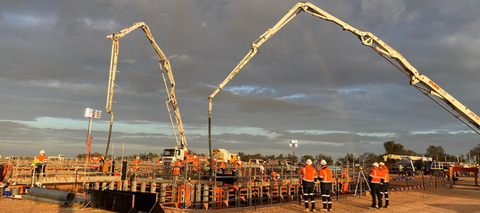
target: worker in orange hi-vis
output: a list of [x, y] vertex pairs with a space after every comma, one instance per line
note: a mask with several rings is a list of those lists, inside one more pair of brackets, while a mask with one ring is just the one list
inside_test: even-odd
[[109, 171], [110, 166], [111, 162], [112, 161], [108, 160], [104, 162], [103, 167], [103, 174], [107, 174]]
[[223, 160], [220, 165], [220, 169], [222, 172], [222, 174], [224, 174], [226, 169], [226, 160]]
[[132, 171], [135, 172], [137, 171], [139, 167], [140, 159], [141, 158], [137, 157], [136, 158], [133, 164]]
[[331, 195], [333, 187], [332, 178], [332, 173], [330, 169], [327, 165], [326, 161], [322, 159], [320, 163], [321, 167], [319, 171], [319, 175], [323, 205], [323, 209], [320, 210], [323, 211], [332, 211], [332, 204]]
[[34, 164], [37, 177], [39, 177], [42, 172], [42, 176], [45, 177], [45, 169], [47, 161], [47, 156], [46, 158], [45, 152], [46, 151], [42, 150], [38, 153], [40, 154], [34, 159]]
[[240, 158], [241, 157], [237, 157], [237, 159], [234, 166], [238, 169], [241, 169], [242, 165], [243, 167], [243, 163]]
[[97, 163], [96, 167], [95, 167], [97, 171], [101, 172], [103, 170], [103, 166], [105, 162], [105, 160], [103, 156], [102, 155], [101, 159], [96, 162]]
[[315, 183], [318, 179], [318, 174], [316, 170], [312, 165], [312, 161], [313, 160], [309, 159], [306, 162], [306, 166], [301, 169], [301, 174], [303, 186], [303, 195], [305, 202], [305, 207], [304, 212], [309, 212], [309, 200], [310, 198], [311, 207], [311, 211], [314, 212], [315, 210], [314, 188]]
[[[372, 204], [369, 208], [372, 209], [378, 209], [382, 208], [382, 197], [380, 193], [380, 188], [384, 181], [384, 177], [382, 176], [382, 172], [379, 168], [379, 164], [376, 162], [372, 164], [373, 167], [370, 174], [369, 178], [370, 188], [371, 188]], [[378, 199], [378, 208], [377, 205], [377, 197]]]
[[379, 165], [379, 167], [382, 173], [383, 178], [384, 176], [384, 181], [382, 186], [381, 184], [380, 194], [385, 197], [385, 204], [383, 208], [389, 208], [389, 193], [388, 195], [389, 187], [389, 171], [386, 165], [382, 162], [380, 162]]
[[242, 176], [242, 173], [241, 168], [242, 170], [243, 163], [240, 159], [240, 157], [238, 157], [234, 165], [235, 169], [235, 175], [239, 178], [243, 177]]
[[181, 160], [176, 160], [174, 163], [172, 168], [174, 176], [175, 175], [179, 175], [180, 173], [180, 169], [182, 165], [182, 164]]
[[271, 175], [272, 180], [279, 180], [280, 178], [280, 174], [272, 170]]

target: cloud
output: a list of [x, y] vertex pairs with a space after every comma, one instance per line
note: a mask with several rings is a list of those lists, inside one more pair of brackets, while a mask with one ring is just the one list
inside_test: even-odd
[[[149, 26], [155, 41], [170, 61], [175, 82], [175, 92], [189, 147], [197, 153], [208, 153], [208, 98], [251, 49], [251, 43], [279, 21], [297, 2], [288, 0], [269, 2], [249, 0], [241, 1], [163, 1], [159, 2], [103, 1], [92, 2], [76, 1], [25, 1], [0, 1], [0, 100], [1, 135], [2, 155], [6, 152], [16, 155], [34, 155], [45, 146], [52, 147], [47, 153], [75, 155], [85, 149], [86, 119], [82, 116], [86, 107], [104, 111], [101, 119], [94, 121], [94, 149], [103, 152], [107, 139], [110, 115], [105, 112], [111, 53], [111, 42], [106, 36], [132, 26], [134, 22], [144, 22]], [[478, 136], [410, 85], [410, 79], [370, 49], [362, 45], [356, 36], [331, 23], [305, 13], [301, 13], [259, 47], [258, 52], [223, 88], [213, 99], [212, 120], [213, 146], [229, 149], [232, 153], [257, 151], [266, 154], [291, 153], [287, 142], [294, 137], [301, 142], [297, 154], [344, 156], [346, 152], [360, 154], [364, 152], [383, 153], [383, 141], [394, 140], [417, 152], [424, 152], [428, 145], [442, 145], [449, 154], [463, 154], [477, 144]], [[316, 1], [312, 3], [360, 30], [371, 32], [400, 53], [416, 68], [477, 114], [478, 69], [480, 53], [477, 48], [480, 22], [479, 2], [438, 2], [378, 0], [340, 1]], [[168, 97], [158, 63], [160, 59], [142, 30], [137, 28], [119, 40], [119, 54], [112, 110], [115, 114], [112, 139], [116, 153], [120, 153], [121, 144], [126, 143], [126, 153], [157, 152], [176, 145], [166, 105]], [[12, 143], [20, 145], [12, 149]]]

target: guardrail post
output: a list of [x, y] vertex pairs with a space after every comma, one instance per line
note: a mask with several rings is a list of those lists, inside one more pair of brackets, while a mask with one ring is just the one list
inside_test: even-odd
[[124, 191], [128, 191], [128, 185], [129, 181], [127, 180], [123, 180], [122, 189]]
[[156, 191], [156, 182], [155, 181], [151, 183], [150, 188], [150, 193], [155, 193]]
[[140, 192], [145, 193], [146, 191], [146, 182], [143, 182], [141, 183]]
[[208, 208], [208, 204], [210, 200], [209, 197], [209, 186], [206, 184], [204, 184], [203, 187], [203, 202], [205, 206], [205, 202], [207, 204], [207, 208]]
[[268, 194], [270, 195], [268, 200], [268, 204], [273, 204], [273, 188], [274, 184], [273, 186], [271, 182], [270, 185], [268, 187]]
[[[225, 195], [225, 199], [227, 203], [229, 203], [230, 191], [226, 186], [225, 191], [226, 195], [224, 194]], [[225, 204], [224, 208], [228, 208], [228, 205], [230, 204], [226, 205]]]
[[166, 191], [166, 185], [165, 183], [161, 183], [160, 186], [160, 203], [164, 204], [165, 203]]
[[291, 196], [291, 185], [289, 184], [287, 184], [286, 195], [287, 193], [287, 201], [290, 202], [292, 201]]
[[263, 183], [259, 188], [258, 198], [259, 200], [259, 205], [262, 205], [263, 203]]
[[247, 193], [247, 198], [248, 206], [252, 206], [252, 187], [250, 186], [248, 186]]
[[200, 183], [199, 183], [195, 185], [195, 199], [194, 206], [195, 204], [194, 208], [196, 209], [197, 208], [196, 205], [200, 203], [201, 199], [202, 192], [201, 189], [202, 188]]
[[137, 181], [131, 181], [131, 190], [132, 192], [136, 192], [137, 190]]

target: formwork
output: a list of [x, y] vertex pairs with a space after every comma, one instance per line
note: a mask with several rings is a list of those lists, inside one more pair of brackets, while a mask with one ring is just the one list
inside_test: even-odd
[[[208, 175], [209, 167], [203, 167], [200, 171], [194, 172], [187, 165], [182, 169], [182, 173], [174, 176], [166, 166], [149, 163], [140, 164], [139, 171], [133, 173], [121, 167], [113, 168], [106, 174], [92, 169], [92, 165], [88, 165], [81, 162], [58, 164], [47, 165], [46, 174], [34, 178], [28, 165], [18, 164], [15, 169], [11, 178], [16, 184], [30, 184], [38, 182], [47, 188], [71, 191], [89, 194], [92, 191], [101, 191], [141, 193], [150, 193], [156, 195], [158, 204], [166, 207], [196, 209], [225, 209], [239, 207], [257, 206], [288, 202], [300, 202], [303, 197], [298, 171], [290, 171], [281, 166], [267, 166], [263, 174], [260, 169], [260, 165], [246, 165], [238, 172], [232, 172], [235, 167], [227, 167], [226, 172], [221, 174], [218, 170], [213, 176]], [[356, 186], [364, 184], [363, 180], [357, 184], [358, 178], [355, 170], [347, 171], [344, 178], [342, 172], [334, 172], [334, 188], [337, 194], [350, 193], [357, 190]], [[348, 189], [343, 192], [336, 187], [344, 183], [348, 183]], [[316, 198], [321, 198], [319, 183], [315, 187], [315, 194]], [[281, 175], [279, 179], [270, 176], [268, 171], [275, 171]], [[359, 190], [364, 192], [367, 187], [363, 185]], [[118, 164], [129, 168], [131, 164]]]

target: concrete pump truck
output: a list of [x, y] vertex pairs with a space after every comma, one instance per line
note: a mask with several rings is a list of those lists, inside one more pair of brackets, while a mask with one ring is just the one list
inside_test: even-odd
[[[169, 61], [155, 41], [148, 26], [143, 22], [137, 22], [130, 27], [122, 30], [117, 33], [107, 36], [107, 38], [112, 40], [112, 44], [110, 68], [106, 105], [106, 112], [111, 114], [110, 121], [110, 125], [107, 146], [104, 156], [108, 155], [107, 154], [112, 132], [114, 114], [112, 108], [114, 90], [116, 73], [117, 73], [117, 67], [119, 47], [119, 39], [136, 29], [140, 28], [145, 32], [146, 36], [152, 45], [155, 51], [158, 55], [160, 59], [159, 64], [168, 97], [166, 104], [175, 137], [176, 142], [179, 147], [165, 149], [163, 153], [163, 158], [162, 160], [164, 164], [169, 165], [173, 164], [175, 161], [180, 160], [187, 162], [188, 159], [194, 159], [188, 157], [187, 143], [182, 121], [175, 94], [175, 82]], [[176, 122], [173, 121], [172, 116], [172, 110], [174, 115]], [[168, 79], [164, 77], [166, 72]]]

